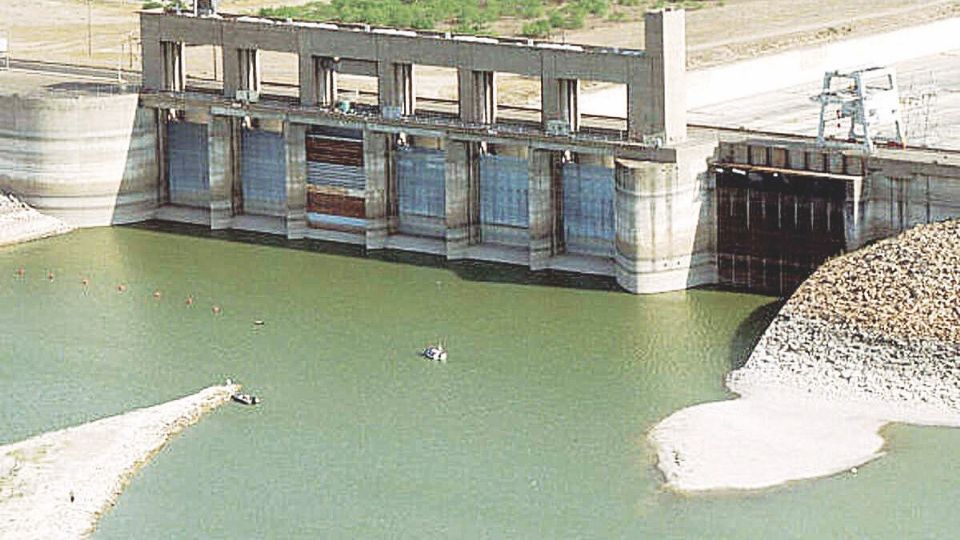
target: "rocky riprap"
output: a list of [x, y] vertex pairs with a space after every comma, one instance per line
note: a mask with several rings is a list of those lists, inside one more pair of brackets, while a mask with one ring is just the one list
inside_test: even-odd
[[20, 200], [14, 195], [0, 191], [0, 246], [9, 244], [13, 244], [65, 233], [73, 229], [57, 218], [42, 214]]
[[768, 328], [745, 365], [728, 376], [728, 386], [735, 391], [741, 387], [783, 386], [831, 399], [873, 401], [909, 407], [930, 407], [952, 414], [960, 412], [960, 220], [916, 226], [903, 234], [828, 261], [801, 285]]

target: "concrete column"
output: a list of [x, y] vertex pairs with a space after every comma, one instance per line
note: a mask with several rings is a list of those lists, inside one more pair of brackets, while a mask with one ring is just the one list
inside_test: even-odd
[[162, 89], [168, 91], [182, 92], [185, 88], [184, 47], [183, 43], [177, 42], [161, 41], [162, 69]]
[[415, 108], [415, 92], [412, 71], [412, 64], [396, 63], [381, 60], [378, 64], [378, 78], [379, 100], [382, 115], [386, 117], [399, 116], [406, 116], [414, 114]]
[[312, 56], [308, 53], [300, 53], [299, 60], [300, 99], [302, 105], [310, 106], [331, 107], [335, 104], [337, 99], [336, 62], [333, 58]]
[[555, 151], [531, 149], [529, 161], [529, 182], [528, 201], [529, 205], [530, 265], [531, 270], [541, 270], [549, 267], [549, 258], [563, 252], [563, 228], [561, 160], [561, 154]]
[[446, 251], [448, 259], [460, 259], [465, 257], [469, 246], [480, 242], [479, 148], [477, 143], [448, 140], [446, 145], [445, 164]]
[[563, 79], [545, 76], [541, 80], [542, 122], [544, 129], [548, 129], [549, 121], [564, 121], [566, 128], [571, 132], [576, 132], [580, 126], [581, 115], [579, 109], [579, 100], [580, 82], [576, 79]]
[[286, 172], [286, 231], [288, 239], [299, 239], [304, 237], [307, 231], [306, 208], [306, 180], [307, 176], [306, 161], [306, 126], [285, 121], [283, 127], [285, 146]]
[[364, 163], [366, 178], [365, 206], [367, 223], [366, 238], [366, 249], [383, 249], [386, 245], [387, 237], [396, 230], [398, 208], [394, 143], [392, 134], [378, 133], [364, 130]]
[[495, 72], [487, 71], [476, 71], [460, 68], [458, 72], [458, 96], [460, 116], [463, 122], [489, 124], [495, 123], [497, 114]]
[[148, 17], [140, 17], [140, 23], [141, 27], [140, 31], [142, 47], [142, 88], [147, 91], [157, 91], [163, 89], [163, 64], [161, 43], [159, 37], [159, 21]]
[[237, 52], [239, 60], [239, 68], [238, 72], [239, 80], [239, 89], [260, 93], [261, 87], [260, 51], [256, 49], [239, 49]]
[[210, 204], [210, 223], [211, 229], [225, 229], [230, 228], [235, 211], [233, 193], [239, 179], [239, 169], [236, 165], [239, 158], [237, 139], [237, 122], [233, 117], [212, 116], [208, 125], [208, 145]]
[[225, 96], [232, 99], [236, 97], [236, 91], [242, 88], [240, 80], [240, 58], [239, 49], [228, 44], [225, 42], [221, 49], [223, 73], [223, 91]]
[[615, 218], [616, 222], [616, 279], [621, 286], [634, 293], [652, 293], [675, 290], [716, 282], [715, 217], [706, 169], [706, 160], [713, 152], [704, 145], [679, 151], [675, 162], [663, 163], [616, 160]]
[[169, 180], [167, 156], [168, 133], [167, 126], [168, 116], [167, 111], [157, 108], [155, 117], [157, 128], [157, 142], [156, 151], [158, 170], [157, 195], [157, 206], [163, 206], [170, 203], [169, 189], [170, 185]]
[[675, 144], [686, 139], [686, 121], [685, 18], [684, 11], [668, 8], [646, 13], [645, 18], [645, 66], [639, 64], [632, 69], [628, 86], [628, 133], [631, 140], [641, 140], [644, 136], [660, 138], [663, 144]]

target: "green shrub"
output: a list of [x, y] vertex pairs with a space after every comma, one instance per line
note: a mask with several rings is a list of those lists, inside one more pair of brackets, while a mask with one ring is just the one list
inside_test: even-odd
[[541, 19], [524, 24], [521, 30], [521, 34], [526, 37], [545, 38], [549, 36], [552, 28], [552, 26], [547, 19]]

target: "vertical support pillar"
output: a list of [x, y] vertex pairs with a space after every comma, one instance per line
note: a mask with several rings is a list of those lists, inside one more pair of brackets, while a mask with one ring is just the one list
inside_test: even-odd
[[167, 121], [168, 123], [168, 115], [164, 109], [155, 109], [155, 119], [157, 127], [157, 147], [156, 151], [157, 155], [158, 172], [157, 193], [157, 204], [159, 208], [170, 203], [170, 199], [169, 191], [170, 186], [169, 179], [167, 154], [168, 136]]
[[541, 81], [542, 121], [543, 128], [547, 131], [550, 121], [563, 121], [565, 128], [572, 132], [579, 131], [581, 116], [579, 109], [579, 103], [580, 81], [576, 79], [564, 79], [544, 76]]
[[365, 210], [367, 222], [366, 239], [366, 249], [385, 249], [388, 236], [395, 231], [397, 219], [397, 184], [393, 135], [364, 130], [364, 163], [366, 179], [365, 202]]
[[236, 121], [233, 117], [212, 116], [208, 125], [209, 178], [210, 202], [210, 223], [211, 229], [226, 229], [231, 227], [234, 211], [233, 190], [238, 178], [238, 171], [236, 164], [238, 157], [236, 138]]
[[652, 293], [683, 289], [716, 281], [716, 218], [711, 196], [707, 160], [713, 153], [713, 142], [695, 146], [685, 145], [677, 149], [675, 161], [662, 163], [625, 160], [616, 160], [615, 221], [615, 249], [616, 279], [621, 286], [634, 293]]
[[140, 17], [140, 31], [142, 47], [142, 86], [144, 90], [155, 91], [163, 89], [163, 76], [164, 68], [162, 48], [159, 36], [159, 20], [151, 17]]
[[299, 58], [300, 101], [302, 105], [309, 106], [331, 107], [335, 105], [337, 98], [336, 65], [336, 59], [329, 57], [321, 57], [313, 56], [306, 52], [301, 52]]
[[475, 71], [467, 69], [458, 69], [458, 96], [460, 116], [462, 121], [466, 123], [492, 124], [496, 122], [497, 112], [496, 73], [489, 71]]
[[240, 49], [237, 51], [239, 62], [239, 67], [238, 71], [239, 81], [239, 90], [244, 90], [260, 94], [261, 87], [260, 51], [256, 49]]
[[181, 92], [185, 89], [184, 50], [183, 43], [177, 42], [161, 41], [161, 53], [163, 65], [162, 90], [168, 91]]
[[240, 49], [237, 48], [227, 43], [224, 43], [221, 50], [223, 71], [223, 92], [225, 97], [232, 99], [236, 98], [236, 91], [242, 89], [240, 78]]
[[388, 117], [413, 115], [415, 111], [415, 94], [412, 64], [398, 63], [383, 60], [378, 63], [378, 78], [379, 100], [381, 115]]
[[285, 188], [286, 204], [286, 233], [288, 239], [299, 239], [304, 237], [307, 231], [306, 208], [306, 180], [307, 176], [306, 161], [306, 126], [285, 121], [283, 126], [286, 166], [286, 184]]
[[678, 143], [686, 139], [686, 115], [685, 18], [684, 11], [667, 8], [645, 14], [645, 54], [631, 69], [628, 91], [628, 133], [631, 140], [642, 140], [645, 136], [658, 138], [666, 145]]
[[529, 192], [528, 190], [530, 250], [529, 257], [531, 270], [541, 270], [549, 267], [549, 258], [563, 252], [563, 227], [561, 157], [559, 152], [547, 150], [531, 149], [529, 164]]
[[480, 192], [479, 147], [478, 143], [448, 140], [446, 144], [445, 165], [446, 250], [448, 259], [464, 259], [469, 246], [480, 242]]

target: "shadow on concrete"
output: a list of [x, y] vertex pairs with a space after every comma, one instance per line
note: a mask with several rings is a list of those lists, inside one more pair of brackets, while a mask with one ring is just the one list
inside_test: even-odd
[[449, 270], [462, 279], [470, 281], [583, 289], [592, 290], [624, 292], [617, 284], [613, 277], [594, 276], [551, 270], [534, 272], [523, 266], [481, 261], [466, 260], [448, 261], [442, 256], [394, 250], [381, 250], [369, 251], [362, 246], [315, 240], [288, 240], [284, 237], [272, 234], [233, 230], [211, 230], [205, 226], [153, 220], [125, 225], [125, 227], [193, 237], [208, 238], [255, 245], [272, 246], [333, 255], [368, 259], [392, 263]]
[[731, 343], [731, 351], [729, 360], [731, 371], [738, 369], [744, 365], [753, 351], [760, 338], [786, 302], [786, 298], [778, 298], [756, 309], [738, 326]]

